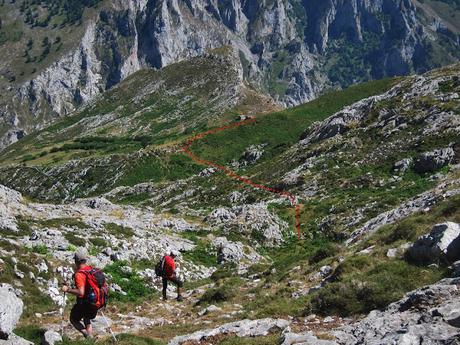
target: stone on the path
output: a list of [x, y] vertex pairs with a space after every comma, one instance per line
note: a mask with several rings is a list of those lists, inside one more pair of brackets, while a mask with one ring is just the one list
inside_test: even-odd
[[54, 345], [58, 342], [60, 342], [63, 340], [62, 339], [61, 335], [57, 332], [53, 330], [47, 330], [42, 337], [42, 341], [41, 344], [44, 345]]

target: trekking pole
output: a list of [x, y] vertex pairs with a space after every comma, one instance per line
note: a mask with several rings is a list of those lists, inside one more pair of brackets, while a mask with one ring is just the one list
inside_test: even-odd
[[101, 309], [101, 314], [108, 328], [110, 333], [115, 341], [115, 342], [119, 342], [118, 341], [109, 324], [109, 323], [102, 310]]
[[62, 317], [61, 322], [61, 337], [64, 337], [64, 326], [65, 322], [64, 318], [65, 316], [66, 298], [66, 292], [64, 292], [63, 301], [61, 317]]

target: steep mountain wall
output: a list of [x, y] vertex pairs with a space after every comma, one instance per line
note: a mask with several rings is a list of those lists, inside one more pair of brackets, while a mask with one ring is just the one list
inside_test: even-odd
[[86, 32], [77, 48], [68, 52], [33, 79], [19, 86], [14, 99], [0, 111], [0, 149], [58, 117], [66, 115], [141, 68], [160, 68], [186, 58], [203, 54], [209, 49], [227, 45], [233, 46], [240, 58], [245, 79], [258, 88], [268, 93], [281, 104], [291, 106], [313, 99], [327, 87], [336, 86], [341, 87], [364, 80], [423, 71], [444, 63], [455, 61], [458, 56], [458, 38], [428, 25], [426, 19], [410, 0], [302, 0], [226, 0], [115, 0], [100, 8], [96, 16], [84, 23]]

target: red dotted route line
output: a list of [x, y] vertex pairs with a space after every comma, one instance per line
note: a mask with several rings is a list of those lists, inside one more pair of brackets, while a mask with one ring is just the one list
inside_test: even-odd
[[182, 149], [182, 151], [190, 157], [194, 161], [200, 164], [213, 167], [223, 172], [228, 176], [234, 179], [258, 189], [263, 190], [280, 195], [287, 198], [295, 208], [295, 227], [299, 240], [301, 236], [300, 219], [300, 206], [297, 201], [297, 198], [291, 194], [287, 192], [253, 182], [249, 179], [239, 175], [232, 170], [224, 166], [218, 164], [214, 162], [203, 159], [195, 155], [190, 148], [195, 141], [200, 140], [209, 135], [214, 134], [229, 129], [230, 129], [256, 122], [257, 121], [253, 118], [244, 121], [236, 122], [232, 124], [212, 129], [198, 134], [188, 139]]

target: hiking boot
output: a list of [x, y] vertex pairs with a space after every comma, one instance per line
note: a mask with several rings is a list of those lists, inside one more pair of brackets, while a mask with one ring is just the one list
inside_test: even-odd
[[175, 299], [180, 302], [183, 301], [183, 297], [181, 296], [179, 296]]

